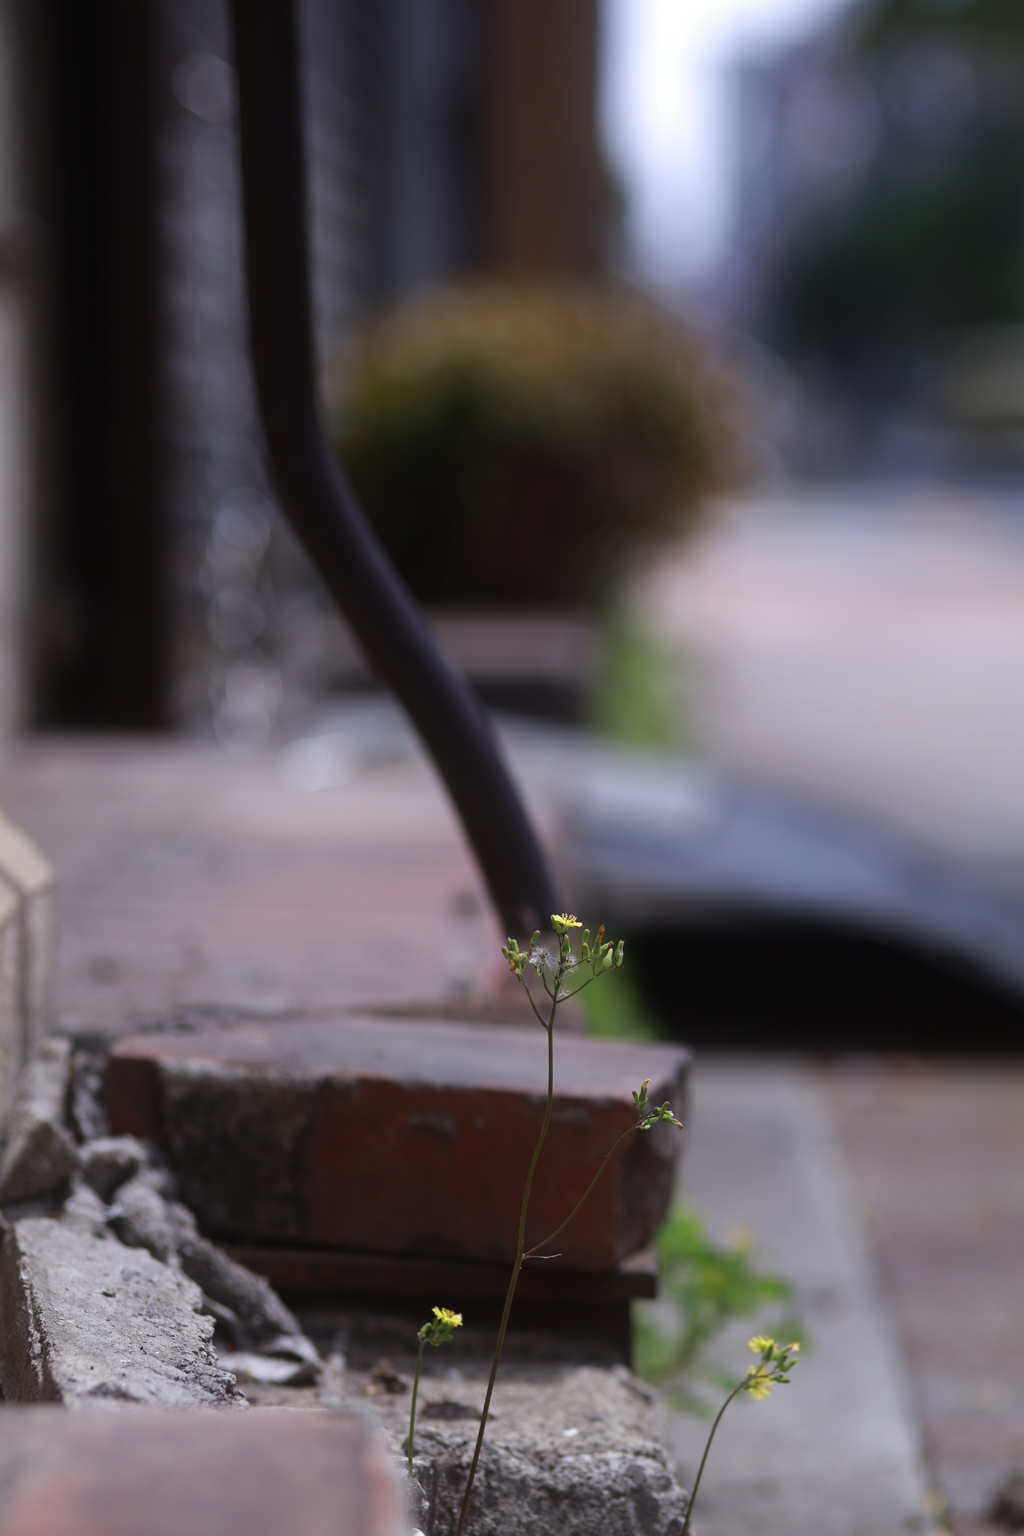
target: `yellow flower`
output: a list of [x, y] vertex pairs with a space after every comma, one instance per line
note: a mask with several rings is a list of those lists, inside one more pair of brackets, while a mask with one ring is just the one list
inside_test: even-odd
[[432, 1310], [434, 1315], [433, 1321], [424, 1324], [417, 1336], [421, 1343], [437, 1347], [450, 1342], [455, 1329], [462, 1326], [462, 1314], [443, 1307], [434, 1306]]
[[763, 1400], [772, 1393], [771, 1379], [768, 1372], [763, 1365], [751, 1367], [744, 1382], [744, 1388], [754, 1400]]
[[774, 1346], [774, 1340], [767, 1336], [759, 1335], [751, 1338], [748, 1342], [748, 1348], [755, 1353], [760, 1353]]
[[726, 1236], [726, 1246], [736, 1253], [742, 1254], [751, 1252], [755, 1245], [755, 1235], [748, 1226], [741, 1224], [734, 1224], [729, 1229]]
[[577, 920], [575, 916], [567, 913], [551, 915], [552, 927], [556, 933], [563, 934], [573, 928], [582, 928], [582, 922]]
[[801, 1347], [799, 1342], [792, 1342], [787, 1347], [788, 1352], [795, 1354], [799, 1353]]

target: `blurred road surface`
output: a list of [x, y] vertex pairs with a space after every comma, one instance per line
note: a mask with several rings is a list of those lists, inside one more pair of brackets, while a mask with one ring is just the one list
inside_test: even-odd
[[1017, 884], [1024, 866], [1024, 490], [1013, 496], [936, 486], [903, 491], [800, 494], [759, 498], [727, 507], [698, 548], [662, 562], [644, 587], [642, 612], [680, 662], [688, 716], [700, 744], [713, 758], [837, 806], [867, 813], [931, 849]]

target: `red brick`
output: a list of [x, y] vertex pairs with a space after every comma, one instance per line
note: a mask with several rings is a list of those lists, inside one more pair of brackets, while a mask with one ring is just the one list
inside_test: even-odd
[[353, 1414], [306, 1414], [268, 1409], [227, 1416], [211, 1412], [167, 1413], [148, 1409], [82, 1414], [50, 1409], [0, 1410], [0, 1536], [239, 1536], [396, 1536], [401, 1508], [386, 1453], [362, 1420]]
[[[183, 1196], [211, 1234], [222, 1238], [503, 1263], [514, 1256], [521, 1187], [542, 1119], [546, 1072], [546, 1042], [542, 1030], [349, 1016], [332, 1020], [249, 1021], [203, 1032], [135, 1035], [117, 1042], [108, 1068], [106, 1097], [114, 1129], [154, 1139], [166, 1148], [181, 1180]], [[681, 1047], [596, 1041], [565, 1034], [556, 1040], [556, 1096], [550, 1133], [534, 1187], [527, 1242], [539, 1242], [566, 1217], [609, 1149], [634, 1120], [631, 1090], [650, 1076], [655, 1102], [668, 1098], [681, 1107], [688, 1055]], [[606, 1271], [647, 1244], [670, 1199], [679, 1131], [663, 1125], [625, 1140], [579, 1217], [554, 1246], [566, 1268]]]
[[[241, 1246], [230, 1248], [230, 1256], [257, 1274], [265, 1276], [276, 1289], [292, 1296], [424, 1297], [429, 1295], [458, 1297], [460, 1305], [467, 1299], [504, 1299], [509, 1281], [509, 1266], [423, 1258], [408, 1258], [325, 1249]], [[529, 1302], [572, 1301], [619, 1302], [656, 1298], [658, 1273], [653, 1248], [637, 1252], [612, 1271], [575, 1271], [544, 1263], [529, 1264], [519, 1278], [517, 1300]]]

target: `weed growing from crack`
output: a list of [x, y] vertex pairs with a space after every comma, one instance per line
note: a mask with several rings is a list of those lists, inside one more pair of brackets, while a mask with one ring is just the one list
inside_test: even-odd
[[434, 1306], [432, 1310], [435, 1317], [422, 1326], [417, 1335], [419, 1344], [414, 1377], [410, 1410], [410, 1420], [407, 1445], [408, 1471], [411, 1478], [413, 1465], [415, 1420], [418, 1391], [423, 1355], [426, 1345], [438, 1347], [450, 1341], [456, 1329], [462, 1326], [462, 1314], [446, 1308]]
[[[504, 1304], [477, 1437], [455, 1535], [462, 1536], [487, 1424], [493, 1390], [501, 1359], [509, 1317], [523, 1263], [530, 1258], [547, 1257], [540, 1252], [566, 1229], [589, 1197], [620, 1144], [637, 1131], [648, 1131], [662, 1120], [682, 1128], [668, 1102], [653, 1108], [648, 1101], [649, 1078], [633, 1094], [635, 1120], [610, 1148], [585, 1191], [563, 1222], [541, 1242], [526, 1250], [525, 1238], [531, 1188], [550, 1125], [554, 1090], [554, 1025], [558, 1007], [623, 964], [624, 942], [606, 939], [603, 925], [597, 930], [592, 943], [589, 931], [572, 914], [564, 913], [550, 917], [557, 945], [556, 953], [541, 943], [538, 929], [524, 951], [512, 937], [501, 950], [510, 970], [524, 988], [531, 1010], [547, 1035], [547, 1091], [543, 1121], [527, 1173], [521, 1203], [516, 1256]], [[547, 999], [540, 1010], [526, 978], [529, 967]], [[580, 929], [578, 952], [573, 949], [573, 934]]]

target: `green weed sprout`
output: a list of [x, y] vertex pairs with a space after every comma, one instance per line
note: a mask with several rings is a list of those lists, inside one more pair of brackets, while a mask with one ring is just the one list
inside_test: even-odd
[[[521, 1203], [516, 1256], [505, 1299], [476, 1442], [455, 1536], [462, 1536], [487, 1423], [493, 1390], [502, 1354], [509, 1317], [523, 1262], [536, 1256], [570, 1224], [589, 1197], [620, 1144], [636, 1132], [648, 1131], [661, 1120], [682, 1128], [682, 1122], [674, 1115], [668, 1102], [656, 1107], [649, 1104], [647, 1091], [651, 1080], [647, 1078], [633, 1094], [636, 1119], [610, 1148], [585, 1191], [563, 1222], [547, 1238], [526, 1250], [525, 1235], [532, 1183], [550, 1125], [554, 1092], [554, 1024], [558, 1007], [602, 977], [622, 966], [625, 942], [606, 939], [603, 924], [594, 936], [570, 913], [551, 916], [551, 923], [557, 942], [556, 955], [540, 942], [540, 929], [535, 932], [525, 950], [511, 937], [501, 951], [511, 971], [524, 988], [532, 1011], [547, 1035], [547, 1092], [543, 1121], [527, 1173]], [[529, 966], [547, 998], [543, 1013], [539, 1008], [525, 976]], [[572, 941], [575, 930], [580, 930], [578, 954], [573, 950]]]
[[408, 1470], [411, 1477], [414, 1451], [414, 1433], [417, 1398], [423, 1355], [426, 1344], [438, 1347], [450, 1341], [456, 1329], [462, 1326], [462, 1314], [449, 1309], [435, 1306], [432, 1310], [434, 1314], [433, 1320], [426, 1323], [418, 1332], [419, 1347], [415, 1369], [410, 1410], [410, 1420], [407, 1447]]
[[[675, 1211], [656, 1232], [655, 1241], [661, 1295], [674, 1303], [678, 1318], [677, 1326], [667, 1330], [653, 1315], [649, 1304], [639, 1304], [634, 1324], [639, 1373], [652, 1381], [674, 1380], [673, 1395], [688, 1411], [705, 1411], [703, 1402], [689, 1393], [688, 1380], [707, 1345], [731, 1319], [757, 1314], [773, 1301], [789, 1307], [783, 1318], [792, 1314], [795, 1303], [793, 1286], [781, 1277], [757, 1269], [754, 1235], [745, 1227], [735, 1227], [723, 1245], [714, 1243], [707, 1234], [700, 1214], [690, 1207]], [[777, 1318], [776, 1328], [788, 1331], [795, 1323]]]
[[778, 1346], [771, 1337], [759, 1335], [749, 1339], [748, 1346], [759, 1358], [756, 1363], [750, 1366], [745, 1376], [726, 1398], [714, 1421], [707, 1440], [687, 1507], [687, 1513], [681, 1536], [688, 1536], [699, 1487], [713, 1439], [723, 1416], [730, 1403], [741, 1393], [747, 1393], [755, 1402], [768, 1398], [775, 1384], [787, 1384], [790, 1379], [786, 1373], [798, 1363], [799, 1343]]

